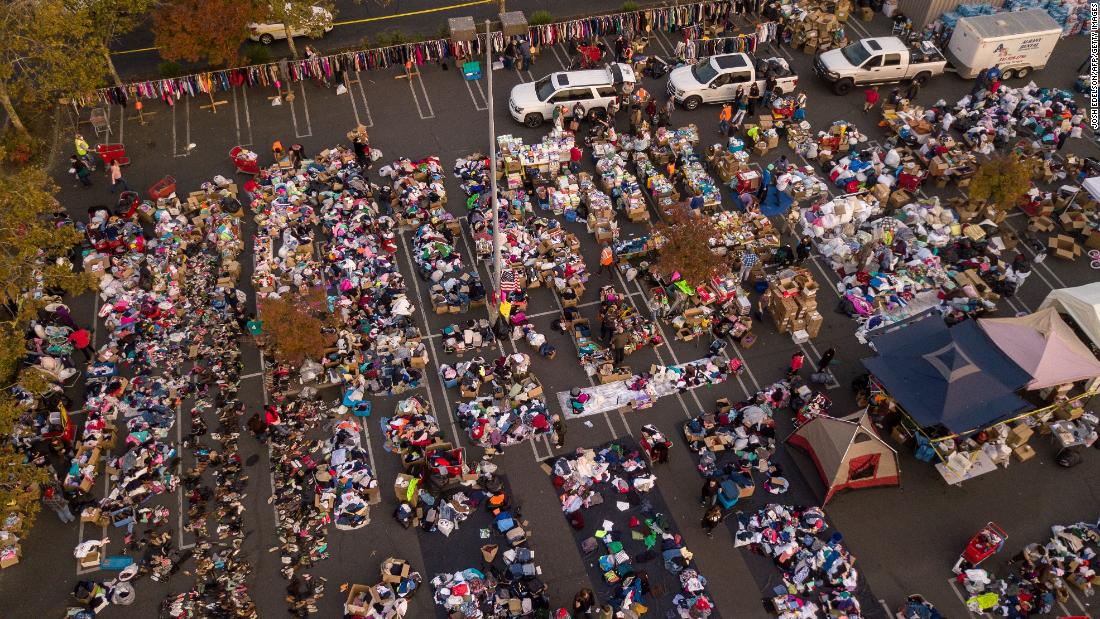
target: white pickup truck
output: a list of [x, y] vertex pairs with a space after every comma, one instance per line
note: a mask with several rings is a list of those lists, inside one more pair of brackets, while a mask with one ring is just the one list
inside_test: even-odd
[[667, 92], [674, 100], [688, 110], [693, 110], [703, 103], [720, 103], [734, 100], [739, 88], [749, 91], [753, 82], [757, 83], [762, 94], [769, 74], [776, 80], [776, 87], [783, 94], [790, 93], [797, 87], [798, 77], [792, 73], [785, 60], [778, 58], [755, 59], [747, 53], [731, 53], [707, 57], [692, 65], [678, 67], [671, 72], [667, 84]]
[[843, 48], [825, 51], [816, 55], [813, 64], [814, 72], [822, 78], [831, 83], [833, 92], [839, 95], [847, 94], [857, 85], [866, 85], [891, 83], [909, 80], [922, 85], [931, 77], [944, 73], [947, 62], [941, 51], [928, 41], [912, 47], [896, 37], [876, 37], [858, 40]]

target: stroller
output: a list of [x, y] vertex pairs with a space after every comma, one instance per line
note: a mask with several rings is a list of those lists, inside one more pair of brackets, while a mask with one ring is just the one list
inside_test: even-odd
[[958, 560], [953, 567], [953, 572], [959, 574], [968, 569], [975, 567], [1002, 549], [1008, 536], [1000, 526], [993, 522], [989, 522], [972, 537]]

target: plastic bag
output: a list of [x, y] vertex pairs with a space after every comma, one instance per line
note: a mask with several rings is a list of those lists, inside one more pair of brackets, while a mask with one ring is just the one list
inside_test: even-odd
[[282, 104], [282, 100], [281, 96], [277, 96], [271, 100], [271, 105], [274, 106], [281, 106]]
[[347, 93], [347, 87], [342, 84], [338, 84], [336, 88], [336, 93], [337, 95], [341, 95]]

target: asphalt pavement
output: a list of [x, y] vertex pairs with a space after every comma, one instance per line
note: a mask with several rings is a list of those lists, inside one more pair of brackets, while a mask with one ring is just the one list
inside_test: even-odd
[[[184, 193], [217, 175], [234, 176], [229, 149], [235, 145], [250, 147], [266, 162], [271, 142], [301, 143], [309, 154], [345, 141], [345, 132], [362, 123], [386, 161], [437, 155], [448, 168], [455, 158], [488, 150], [487, 81], [465, 82], [458, 73], [429, 64], [410, 80], [393, 71], [361, 73], [345, 95], [310, 83], [291, 84], [295, 99], [273, 108], [274, 89], [242, 88], [215, 96], [226, 103], [210, 111], [207, 100], [185, 98], [172, 107], [148, 101], [142, 124], [132, 108], [110, 107], [111, 141], [124, 142], [133, 161], [123, 174], [132, 187], [142, 190], [169, 174]], [[875, 603], [864, 605], [868, 616], [884, 616], [910, 593], [922, 593], [954, 618], [968, 615], [949, 579], [951, 566], [971, 535], [988, 520], [998, 521], [1010, 535], [1008, 556], [1026, 543], [1043, 539], [1050, 525], [1096, 518], [1100, 510], [1100, 480], [1096, 450], [1088, 450], [1085, 463], [1068, 471], [1053, 464], [1054, 446], [1036, 440], [1037, 457], [955, 487], [947, 486], [931, 466], [901, 453], [902, 487], [853, 492], [835, 497], [825, 511], [857, 559]], [[800, 348], [766, 322], [753, 330], [760, 339], [750, 350], [731, 349], [746, 362], [746, 372], [734, 380], [663, 399], [647, 411], [605, 414], [570, 421], [565, 450], [543, 439], [512, 447], [496, 459], [530, 523], [531, 541], [554, 603], [564, 605], [584, 585], [600, 591], [561, 514], [559, 500], [539, 463], [558, 454], [638, 433], [640, 426], [653, 423], [674, 440], [671, 462], [656, 468], [658, 494], [683, 533], [723, 617], [766, 617], [760, 602], [773, 577], [770, 565], [732, 546], [732, 535], [707, 539], [699, 527], [698, 491], [702, 481], [682, 440], [681, 425], [723, 396], [740, 401], [783, 376], [791, 354]], [[480, 565], [476, 535], [444, 536], [402, 529], [390, 516], [397, 504], [389, 485], [401, 468], [397, 457], [384, 451], [377, 419], [391, 410], [396, 398], [377, 398], [362, 428], [382, 485], [382, 503], [371, 507], [371, 523], [359, 531], [329, 533], [331, 558], [311, 571], [329, 580], [318, 617], [338, 617], [343, 600], [340, 583], [376, 583], [379, 563], [389, 555], [404, 557], [429, 580], [436, 570]], [[20, 601], [14, 617], [59, 616], [78, 578], [107, 578], [102, 572], [79, 575], [70, 551], [78, 541], [110, 535], [112, 552], [120, 549], [122, 530], [64, 526], [47, 510], [25, 543], [22, 564], [0, 572], [0, 598]], [[246, 552], [254, 568], [252, 591], [262, 617], [286, 615], [274, 529], [266, 449], [247, 437], [241, 440], [242, 457], [256, 456], [245, 502]], [[855, 401], [847, 386], [862, 370], [858, 360], [872, 352], [853, 338], [854, 322], [832, 310], [836, 277], [814, 261], [825, 323], [818, 338], [802, 347], [812, 365], [830, 346], [837, 350], [836, 385], [826, 391], [838, 416], [855, 411]], [[856, 122], [874, 141], [886, 139], [873, 116], [862, 115], [862, 94], [836, 97], [810, 73], [810, 56], [765, 44], [758, 54], [788, 57], [809, 97], [808, 120], [817, 130], [840, 118]], [[559, 309], [554, 294], [542, 288], [531, 291], [528, 315], [560, 353], [552, 362], [533, 355], [533, 368], [552, 403], [554, 393], [590, 383], [575, 359], [571, 340], [546, 328]], [[1015, 297], [1000, 303], [999, 316], [1035, 310], [1051, 289], [1096, 281], [1086, 261], [1070, 263], [1051, 258], [1040, 265]], [[510, 87], [568, 66], [568, 50], [561, 45], [544, 49], [531, 71], [494, 71], [496, 130], [537, 141], [546, 131], [526, 129], [509, 118], [506, 103]], [[448, 439], [478, 453], [457, 430], [451, 415], [457, 394], [444, 389], [433, 370], [453, 360], [432, 338], [426, 393]], [[771, 497], [760, 491], [743, 509], [754, 509], [767, 501], [821, 501], [825, 489], [805, 455], [786, 452], [792, 495]], [[1049, 67], [1031, 77], [1042, 85], [1070, 88], [1088, 43], [1084, 38], [1062, 40]], [[166, 583], [139, 580], [135, 605], [108, 611], [115, 616], [152, 617], [165, 594], [189, 589], [194, 579], [183, 572]], [[635, 370], [704, 357], [707, 341], [687, 343], [666, 337], [664, 345], [642, 349], [626, 360]], [[112, 201], [105, 179], [97, 174], [93, 188], [76, 188], [60, 160], [53, 171], [62, 189], [60, 198], [75, 217], [85, 218], [88, 206]], [[433, 335], [455, 318], [431, 313], [426, 291], [406, 259], [399, 262], [418, 302], [417, 319], [424, 333]], [[246, 345], [242, 397], [252, 412], [265, 401], [259, 356]], [[949, 74], [932, 80], [920, 93], [919, 103], [958, 99], [969, 90], [969, 83]], [[702, 136], [717, 139], [717, 107], [703, 107], [693, 112], [676, 109], [672, 125], [697, 124]], [[606, 279], [644, 311], [645, 287], [616, 273]], [[566, 224], [580, 239], [587, 264], [597, 265], [598, 248], [582, 224]], [[409, 616], [437, 616], [428, 590], [414, 597]], [[851, 34], [886, 33], [890, 24], [880, 16], [872, 23], [850, 22]], [[1100, 156], [1096, 143], [1083, 139], [1069, 141], [1065, 151]], [[581, 310], [594, 321], [598, 286], [589, 284]], [[89, 297], [74, 301], [75, 315], [90, 317], [97, 304]], [[673, 45], [659, 33], [650, 42], [653, 52], [666, 54]], [[529, 351], [525, 344], [502, 341], [497, 352]], [[398, 256], [409, 256], [410, 233], [403, 234]], [[158, 498], [179, 513], [180, 495]], [[799, 161], [784, 145], [760, 164], [784, 155]], [[642, 231], [644, 226], [622, 222], [623, 235]], [[779, 437], [790, 429], [790, 418], [780, 413]], [[452, 177], [446, 183], [452, 199], [462, 194]], [[473, 244], [467, 233], [459, 249], [472, 256]], [[1014, 214], [1009, 224], [1022, 231], [1027, 220]], [[173, 519], [180, 545], [192, 543]], [[926, 189], [927, 193], [951, 198], [953, 190]], [[463, 200], [451, 199], [450, 208], [460, 216]], [[650, 92], [663, 93], [663, 83], [645, 83]], [[68, 130], [62, 130], [61, 153], [68, 149]], [[1083, 614], [1090, 609], [1070, 607], [1065, 614]], [[250, 280], [246, 256], [242, 285]], [[188, 432], [182, 415], [177, 430]], [[246, 239], [255, 227], [246, 221]]]

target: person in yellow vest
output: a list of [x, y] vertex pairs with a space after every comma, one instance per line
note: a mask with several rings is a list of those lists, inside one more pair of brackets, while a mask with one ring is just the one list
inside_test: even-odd
[[94, 160], [90, 157], [89, 152], [90, 147], [88, 143], [81, 134], [76, 134], [74, 141], [74, 149], [77, 157], [84, 161], [89, 170], [95, 170]]
[[279, 140], [275, 140], [272, 145], [272, 153], [276, 163], [277, 163], [283, 159], [284, 150], [283, 146]]
[[609, 244], [604, 244], [602, 251], [601, 249], [600, 262], [598, 272], [600, 274], [607, 272], [610, 279], [612, 267], [614, 260], [614, 254], [612, 249]]

